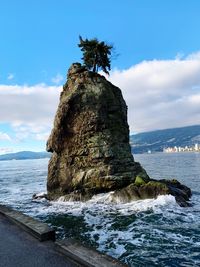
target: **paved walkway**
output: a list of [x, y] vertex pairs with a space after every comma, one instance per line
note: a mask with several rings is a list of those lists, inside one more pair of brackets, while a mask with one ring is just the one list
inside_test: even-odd
[[54, 243], [51, 241], [41, 242], [36, 239], [24, 231], [16, 225], [12, 223], [6, 218], [2, 215], [0, 215], [0, 267], [62, 267], [77, 267], [78, 265], [67, 260], [65, 257], [55, 250]]

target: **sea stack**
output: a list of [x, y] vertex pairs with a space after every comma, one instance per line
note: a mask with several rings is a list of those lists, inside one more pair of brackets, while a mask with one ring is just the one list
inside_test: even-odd
[[146, 172], [139, 163], [135, 162], [131, 150], [129, 142], [129, 127], [127, 121], [127, 107], [120, 89], [111, 83], [102, 75], [89, 71], [79, 63], [75, 63], [68, 69], [67, 80], [61, 93], [59, 106], [54, 121], [54, 126], [47, 143], [47, 151], [52, 152], [52, 156], [49, 162], [47, 186], [48, 196], [49, 199], [58, 199], [61, 195], [66, 200], [88, 200], [95, 194], [108, 192], [112, 191], [112, 201], [121, 201], [125, 202], [133, 200], [155, 197], [160, 194], [173, 194], [179, 202], [184, 202], [188, 201], [191, 194], [190, 189], [182, 185], [176, 181], [157, 181], [150, 179]]

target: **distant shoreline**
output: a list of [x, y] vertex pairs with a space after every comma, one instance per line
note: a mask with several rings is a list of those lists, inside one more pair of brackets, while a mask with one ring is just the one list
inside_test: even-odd
[[[10, 161], [27, 160], [44, 159], [50, 159], [51, 155], [51, 153], [45, 152], [33, 152], [29, 151], [33, 156], [32, 157], [20, 156], [20, 153], [22, 153], [22, 152], [0, 155], [0, 161]], [[147, 150], [147, 152], [139, 153], [134, 153], [133, 151], [133, 155], [142, 155], [147, 154], [145, 155], [158, 154], [186, 154], [190, 153], [200, 154], [200, 152], [198, 151], [182, 151], [172, 152], [156, 151], [152, 151], [150, 154]], [[16, 157], [16, 154], [19, 154], [19, 156]], [[33, 153], [34, 154], [36, 155], [34, 157]]]
[[47, 152], [39, 152], [25, 151], [21, 151], [21, 152], [5, 154], [4, 155], [0, 155], [0, 161], [16, 160], [20, 160], [37, 159], [49, 158], [51, 157], [51, 153]]

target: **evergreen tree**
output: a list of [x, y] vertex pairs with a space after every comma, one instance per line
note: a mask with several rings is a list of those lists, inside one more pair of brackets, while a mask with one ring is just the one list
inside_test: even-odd
[[111, 55], [111, 51], [113, 47], [113, 46], [107, 44], [103, 41], [101, 42], [97, 40], [96, 38], [89, 40], [86, 38], [84, 41], [80, 35], [79, 38], [80, 42], [78, 45], [83, 53], [83, 55], [82, 59], [86, 68], [93, 71], [94, 72], [98, 72], [99, 69], [102, 69], [108, 75], [111, 68], [111, 58], [110, 60]]

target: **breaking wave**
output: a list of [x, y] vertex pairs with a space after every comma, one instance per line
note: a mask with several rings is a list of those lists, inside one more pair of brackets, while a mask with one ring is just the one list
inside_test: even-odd
[[[104, 194], [97, 195], [87, 202], [64, 202], [62, 197], [57, 201], [50, 202], [43, 198], [32, 200], [32, 195], [41, 191], [40, 198], [45, 192], [46, 183], [47, 167], [48, 160], [35, 160], [8, 162], [0, 162], [0, 203], [9, 205], [45, 222], [55, 227], [58, 238], [72, 237], [94, 247], [103, 252], [115, 257], [131, 266], [200, 266], [200, 255], [199, 251], [200, 243], [200, 185], [199, 181], [200, 173], [200, 155], [177, 155], [153, 154], [151, 155], [140, 155], [139, 159], [152, 177], [159, 178], [174, 177], [178, 179], [182, 177], [181, 181], [193, 189], [192, 207], [184, 208], [177, 205], [173, 196], [170, 195], [160, 196], [156, 199], [149, 199], [131, 202], [132, 203], [112, 203], [112, 192]], [[160, 164], [159, 169], [155, 171], [153, 167], [159, 159]]]

